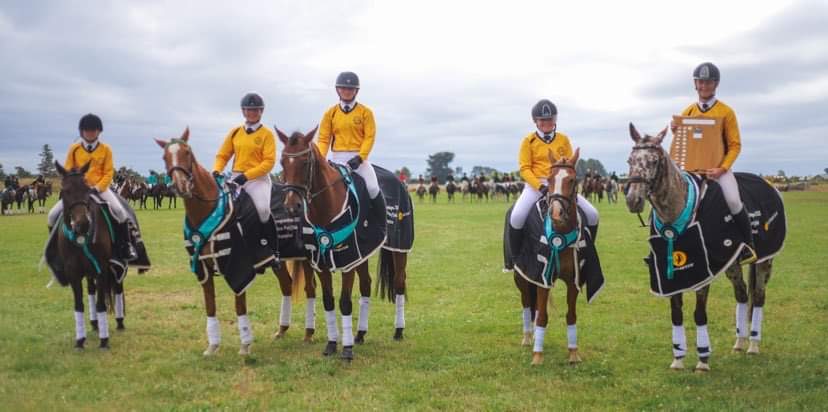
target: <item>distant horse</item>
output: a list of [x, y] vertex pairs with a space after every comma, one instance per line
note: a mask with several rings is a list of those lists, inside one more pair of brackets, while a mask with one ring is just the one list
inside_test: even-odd
[[416, 193], [421, 203], [424, 199], [425, 194], [427, 193], [427, 188], [426, 190], [425, 186], [421, 183], [417, 186]]
[[457, 186], [453, 181], [449, 181], [446, 185], [446, 190], [449, 204], [450, 203], [454, 203], [455, 194], [458, 190]]
[[162, 207], [162, 200], [164, 196], [164, 193], [167, 189], [165, 184], [159, 182], [154, 185], [149, 191], [149, 195], [153, 200], [153, 209], [156, 210]]
[[[156, 143], [164, 150], [163, 159], [165, 163], [167, 174], [172, 177], [172, 184], [183, 197], [187, 222], [198, 226], [215, 212], [219, 202], [225, 194], [210, 173], [198, 163], [189, 143], [189, 129], [186, 129], [180, 138], [166, 141], [156, 139]], [[199, 263], [204, 265], [205, 271], [200, 281], [203, 291], [207, 323], [208, 346], [202, 355], [211, 357], [217, 353], [221, 341], [219, 324], [216, 315], [216, 302], [214, 284], [214, 277], [218, 269], [215, 257], [219, 252], [214, 241], [204, 239], [206, 242], [196, 258]], [[302, 282], [292, 278], [283, 265], [272, 265], [271, 268], [278, 279], [283, 298], [279, 329], [274, 338], [284, 337], [290, 325], [290, 308], [289, 303], [291, 295], [298, 290]], [[253, 337], [247, 314], [246, 291], [235, 295], [235, 305], [241, 341], [239, 355], [246, 356], [250, 354]], [[305, 288], [309, 299], [314, 298], [313, 282], [305, 282]], [[315, 329], [306, 327], [305, 341], [311, 341]], [[229, 219], [233, 216], [226, 216], [221, 219]]]
[[[691, 191], [692, 176], [683, 173], [661, 146], [666, 133], [666, 128], [655, 136], [642, 136], [630, 123], [630, 134], [634, 144], [628, 162], [630, 166], [628, 188], [626, 199], [628, 209], [634, 213], [641, 213], [646, 200], [653, 206], [653, 222], [657, 217], [663, 225], [658, 234], [661, 238], [676, 239], [676, 231], [692, 229], [692, 223], [683, 230], [679, 227], [689, 210], [694, 216], [691, 194], [701, 196], [711, 190], [708, 183], [706, 190]], [[769, 216], [764, 216], [759, 209], [755, 215], [764, 222], [757, 222], [754, 237], [758, 260], [751, 265], [748, 286], [743, 279], [741, 265], [732, 257], [730, 267], [725, 264], [726, 272], [733, 285], [737, 304], [736, 342], [733, 351], [743, 351], [747, 345], [747, 313], [753, 312], [748, 354], [758, 353], [766, 285], [770, 277], [773, 257], [780, 251], [786, 225], [781, 196], [768, 184], [757, 195], [765, 205], [778, 201], [779, 209]], [[707, 329], [707, 313], [706, 309], [709, 286], [714, 277], [669, 294], [673, 332], [674, 359], [671, 365], [671, 369], [683, 369], [686, 346], [683, 323], [682, 294], [685, 290], [695, 290], [696, 302], [694, 317], [697, 327], [697, 345], [699, 360], [696, 371], [709, 371], [710, 344]], [[678, 251], [667, 257], [667, 277], [674, 265], [690, 266], [680, 262], [689, 260], [687, 256], [677, 255]], [[722, 243], [736, 248], [733, 256], [737, 256], [742, 246], [726, 238]], [[715, 260], [726, 262], [728, 257], [715, 255], [707, 256], [705, 251], [704, 261]], [[779, 249], [770, 251], [772, 239], [777, 241]], [[741, 186], [746, 174], [739, 173], [736, 177]], [[751, 197], [746, 197], [747, 192], [743, 192], [741, 200], [745, 201]], [[724, 222], [714, 222], [712, 226], [720, 226], [726, 222], [726, 217]], [[712, 236], [717, 233], [705, 233], [705, 237]], [[703, 221], [695, 221], [704, 227]], [[767, 253], [761, 257], [762, 249]], [[727, 208], [722, 199], [722, 207]]]
[[[301, 213], [305, 216], [305, 223], [314, 231], [326, 232], [325, 226], [332, 222], [349, 196], [349, 186], [341, 172], [332, 166], [321, 154], [313, 140], [316, 128], [305, 134], [296, 131], [289, 137], [277, 128], [278, 137], [283, 144], [281, 159], [284, 172], [284, 180], [289, 190], [284, 202], [287, 209], [295, 215]], [[354, 269], [341, 273], [340, 312], [342, 316], [342, 359], [348, 361], [353, 359], [353, 343], [363, 343], [367, 327], [368, 305], [364, 300], [371, 296], [371, 280], [366, 259]], [[383, 248], [379, 256], [380, 278], [380, 293], [396, 303], [395, 340], [402, 340], [405, 322], [404, 309], [406, 286], [407, 252]], [[328, 341], [323, 352], [323, 357], [335, 354], [339, 337], [336, 320], [331, 268], [322, 267], [318, 273], [323, 292], [323, 299], [328, 331]], [[355, 272], [359, 275], [360, 303], [360, 326], [363, 326], [363, 308], [366, 319], [365, 328], [359, 327], [355, 340], [353, 335], [351, 295], [355, 279]], [[327, 243], [318, 243], [317, 248], [326, 244], [335, 249], [337, 242], [333, 233], [326, 238]], [[347, 237], [355, 236], [352, 231]]]
[[23, 185], [18, 188], [15, 193], [15, 202], [17, 206], [17, 211], [20, 212], [22, 208], [25, 201], [29, 199], [29, 191], [30, 185]]
[[610, 204], [618, 202], [618, 191], [619, 189], [618, 184], [615, 180], [611, 179], [607, 179], [605, 185], [605, 191], [607, 195], [607, 200]]
[[[83, 350], [86, 338], [82, 281], [86, 277], [90, 291], [98, 292], [94, 300], [95, 307], [89, 309], [96, 312], [96, 322], [92, 325], [97, 327], [100, 340], [99, 347], [103, 349], [109, 349], [109, 331], [107, 317], [107, 306], [111, 307], [115, 306], [115, 286], [117, 282], [108, 264], [112, 255], [112, 242], [113, 236], [107, 223], [107, 218], [99, 205], [91, 199], [91, 188], [85, 183], [84, 176], [89, 168], [90, 162], [79, 169], [66, 170], [56, 161], [56, 170], [62, 175], [61, 191], [64, 208], [61, 218], [53, 229], [57, 238], [57, 253], [63, 264], [63, 272], [53, 274], [62, 286], [71, 286], [74, 298], [75, 336], [75, 348]], [[122, 317], [118, 324], [118, 329], [123, 329]]]
[[432, 181], [430, 185], [429, 184], [428, 192], [432, 199], [432, 203], [436, 203], [437, 199], [437, 196], [440, 191], [440, 189], [439, 185], [436, 181]]
[[0, 214], [6, 214], [8, 210], [8, 214], [12, 214], [12, 207], [16, 197], [16, 191], [11, 188], [5, 188], [0, 195]]
[[471, 185], [469, 181], [467, 180], [462, 180], [460, 185], [460, 189], [462, 194], [462, 198], [464, 202], [465, 201], [468, 194], [469, 196], [471, 189]]
[[489, 199], [489, 188], [486, 182], [482, 181], [480, 177], [476, 177], [472, 183], [473, 193], [476, 193], [478, 201], [482, 201], [483, 197], [485, 196], [487, 203]]
[[168, 209], [172, 208], [175, 209], [177, 208], [177, 193], [175, 188], [173, 185], [166, 186], [166, 187], [162, 195], [168, 199]]

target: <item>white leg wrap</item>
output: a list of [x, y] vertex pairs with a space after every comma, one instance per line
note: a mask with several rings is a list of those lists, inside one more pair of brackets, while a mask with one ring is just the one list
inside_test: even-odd
[[98, 332], [99, 338], [108, 338], [109, 336], [107, 313], [105, 312], [98, 312], [97, 314], [99, 333]]
[[344, 347], [353, 346], [354, 344], [354, 340], [352, 320], [352, 315], [342, 315], [342, 330], [343, 332], [342, 343]]
[[337, 324], [336, 319], [336, 311], [325, 311], [326, 326], [327, 326], [328, 341], [338, 341], [339, 339]]
[[363, 297], [365, 296], [359, 298], [359, 312], [358, 327], [358, 331], [368, 331], [368, 324], [370, 304], [370, 297]]
[[523, 324], [523, 331], [524, 333], [528, 333], [532, 331], [532, 326], [531, 309], [529, 308], [523, 308], [522, 316]]
[[748, 336], [747, 318], [748, 304], [746, 303], [736, 303], [736, 336], [739, 337], [744, 338]]
[[221, 339], [220, 332], [220, 325], [218, 319], [215, 317], [208, 317], [207, 320], [206, 332], [207, 330], [208, 343], [211, 345], [216, 345], [220, 344]]
[[[86, 337], [86, 333], [84, 316], [83, 312], [79, 312], [75, 311], [74, 314], [76, 334], [76, 340], [78, 340]], [[94, 308], [91, 310], [94, 311]]]
[[751, 327], [750, 340], [761, 341], [761, 330], [763, 315], [763, 307], [754, 307], [752, 314]]
[[534, 331], [534, 345], [533, 352], [543, 352], [544, 339], [545, 333], [546, 328], [544, 327], [535, 326]]
[[123, 319], [125, 313], [124, 308], [125, 310], [124, 303], [124, 297], [123, 293], [119, 294], [115, 294], [115, 315], [116, 319]]
[[405, 318], [404, 311], [405, 299], [405, 295], [396, 295], [395, 299], [396, 309], [396, 313], [395, 328], [405, 328]]
[[88, 294], [89, 317], [89, 320], [92, 321], [97, 319], [96, 304], [96, 299], [94, 294]]
[[280, 311], [280, 326], [289, 326], [291, 318], [292, 310], [292, 304], [290, 296], [282, 296], [282, 299]]
[[568, 325], [567, 328], [567, 336], [568, 348], [571, 349], [576, 349], [577, 347], [577, 325]]
[[306, 311], [305, 328], [308, 329], [315, 329], [315, 298], [308, 298], [307, 301]]
[[238, 327], [240, 335], [240, 340], [242, 344], [248, 344], [252, 343], [253, 339], [252, 327], [251, 326], [250, 321], [247, 315], [241, 315], [237, 317], [238, 321]]
[[672, 333], [673, 353], [675, 358], [680, 358], [685, 356], [687, 348], [685, 332], [684, 326], [677, 326], [673, 325]]
[[710, 342], [707, 325], [701, 325], [697, 327], [697, 346], [698, 356], [701, 358], [710, 356], [710, 353], [712, 353], [712, 348]]

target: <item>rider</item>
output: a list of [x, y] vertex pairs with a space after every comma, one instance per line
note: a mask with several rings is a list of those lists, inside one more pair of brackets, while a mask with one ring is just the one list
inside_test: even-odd
[[450, 172], [447, 176], [446, 180], [446, 184], [450, 183], [448, 182], [455, 183], [455, 180], [453, 174]]
[[[706, 177], [718, 182], [721, 188], [729, 209], [746, 240], [748, 247], [743, 249], [740, 258], [740, 264], [751, 263], [756, 260], [751, 224], [747, 213], [741, 200], [736, 180], [731, 169], [741, 150], [740, 134], [736, 116], [732, 108], [716, 98], [715, 93], [720, 81], [720, 71], [713, 63], [705, 62], [697, 66], [693, 72], [694, 85], [698, 96], [698, 101], [691, 104], [682, 112], [682, 116], [701, 117], [710, 117], [718, 119], [722, 122], [723, 141], [726, 145], [725, 155], [720, 165], [705, 171]], [[671, 129], [674, 134], [677, 128], [676, 122], [671, 122]]]
[[613, 171], [610, 177], [611, 180], [617, 183], [618, 183], [618, 176], [617, 176], [615, 171]]
[[[107, 203], [112, 216], [117, 223], [113, 226], [115, 237], [116, 254], [118, 258], [128, 262], [137, 258], [137, 253], [131, 242], [131, 234], [129, 228], [129, 215], [110, 187], [114, 172], [112, 151], [109, 145], [100, 142], [99, 137], [103, 130], [102, 121], [97, 115], [90, 113], [83, 116], [79, 122], [80, 140], [70, 146], [64, 165], [65, 170], [80, 168], [90, 162], [90, 166], [84, 177], [86, 182], [99, 197]], [[50, 233], [63, 209], [63, 200], [58, 200], [48, 215], [48, 224]]]
[[150, 190], [152, 190], [154, 186], [158, 185], [158, 177], [157, 173], [153, 170], [151, 170], [146, 182]]
[[[555, 161], [573, 156], [573, 151], [568, 136], [557, 131], [557, 108], [550, 100], [542, 99], [535, 104], [531, 112], [537, 129], [526, 136], [521, 143], [519, 158], [520, 174], [526, 182], [525, 186], [512, 211], [509, 224], [509, 240], [514, 254], [519, 253], [525, 222], [530, 211], [539, 198], [547, 192], [547, 180], [552, 167], [549, 157], [550, 153]], [[577, 204], [585, 213], [588, 227], [594, 240], [597, 234], [599, 216], [597, 211], [582, 195], [577, 195]]]
[[275, 165], [276, 147], [274, 135], [271, 129], [261, 123], [262, 114], [265, 106], [262, 97], [254, 92], [249, 92], [243, 96], [240, 104], [245, 123], [230, 130], [223, 142], [216, 155], [212, 173], [215, 178], [220, 176], [232, 156], [233, 160], [229, 185], [235, 186], [237, 194], [242, 188], [247, 193], [254, 205], [261, 223], [271, 222], [263, 232], [270, 236], [275, 236], [275, 227], [271, 217], [270, 203], [271, 193], [271, 185], [270, 172]]
[[418, 184], [420, 185], [424, 185], [425, 181], [421, 173], [418, 177]]
[[323, 157], [327, 156], [329, 150], [332, 151], [332, 160], [337, 163], [347, 164], [350, 169], [360, 175], [364, 180], [371, 202], [371, 212], [381, 220], [385, 219], [385, 202], [381, 194], [374, 169], [368, 159], [375, 141], [376, 127], [373, 113], [369, 107], [355, 101], [360, 88], [359, 78], [355, 73], [346, 71], [339, 74], [336, 79], [335, 89], [340, 99], [339, 103], [329, 108], [324, 114], [320, 125], [317, 145]]
[[460, 179], [462, 183], [463, 182], [470, 182], [470, 180], [466, 172], [464, 172], [462, 178]]

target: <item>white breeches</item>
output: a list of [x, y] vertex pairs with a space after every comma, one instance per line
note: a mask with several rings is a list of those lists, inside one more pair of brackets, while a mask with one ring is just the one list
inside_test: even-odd
[[[364, 159], [360, 166], [354, 171], [364, 179], [368, 193], [370, 198], [373, 199], [378, 195], [380, 191], [375, 172], [370, 162]], [[347, 166], [347, 162], [355, 156], [359, 154], [358, 152], [335, 152], [331, 151], [331, 159], [333, 162], [342, 164]]]
[[[271, 212], [270, 210], [271, 188], [272, 185], [269, 173], [265, 175], [255, 179], [248, 180], [242, 187], [252, 200], [256, 208], [261, 223], [267, 222], [270, 217]], [[237, 177], [240, 173], [233, 172], [231, 176], [231, 180]]]
[[[526, 219], [533, 206], [541, 196], [540, 192], [531, 186], [526, 184], [513, 209], [510, 219], [510, 225], [516, 229], [523, 229]], [[593, 226], [598, 224], [599, 218], [598, 212], [590, 202], [580, 195], [577, 195], [577, 205], [584, 211], [587, 221], [587, 225]]]
[[[110, 188], [105, 191], [99, 193], [100, 197], [107, 203], [114, 219], [119, 223], [124, 223], [128, 218], [128, 214]], [[47, 218], [49, 227], [54, 226], [54, 225], [58, 217], [63, 210], [63, 204], [62, 200], [59, 200], [50, 211]]]
[[735, 215], [742, 211], [742, 203], [738, 188], [738, 184], [732, 171], [728, 170], [717, 179], [715, 179], [721, 187], [724, 196], [729, 209], [732, 215]]

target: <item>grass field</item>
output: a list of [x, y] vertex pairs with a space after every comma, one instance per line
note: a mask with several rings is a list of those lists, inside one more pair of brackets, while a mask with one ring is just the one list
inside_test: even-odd
[[[710, 332], [713, 348], [710, 374], [670, 371], [671, 349], [668, 301], [649, 294], [646, 267], [642, 265], [646, 233], [623, 205], [597, 205], [602, 217], [598, 246], [608, 284], [592, 305], [579, 298], [579, 343], [583, 364], [568, 366], [562, 287], [554, 290], [544, 366], [530, 367], [531, 349], [521, 346], [521, 308], [511, 275], [501, 272], [501, 232], [506, 203], [435, 205], [416, 202], [416, 244], [409, 260], [406, 340], [392, 341], [394, 306], [374, 298], [367, 344], [356, 347], [356, 358], [351, 364], [321, 357], [325, 331], [320, 298], [317, 304], [317, 343], [303, 344], [304, 304], [295, 305], [292, 327], [286, 340], [272, 341], [270, 336], [277, 326], [280, 297], [274, 276], [261, 276], [249, 290], [249, 308], [256, 338], [250, 359], [237, 356], [238, 336], [230, 291], [220, 279], [217, 288], [223, 342], [219, 356], [205, 360], [200, 353], [206, 347], [205, 318], [200, 288], [188, 270], [181, 237], [182, 211], [138, 212], [154, 268], [149, 274], [127, 276], [127, 331], [113, 333], [111, 352], [100, 352], [91, 329], [85, 352], [75, 352], [71, 290], [46, 286], [50, 275], [36, 269], [46, 232], [44, 216], [0, 216], [0, 410], [190, 410], [227, 409], [356, 410], [445, 409], [498, 410], [575, 409], [784, 410], [828, 410], [828, 273], [825, 263], [828, 240], [828, 193], [785, 193], [789, 231], [785, 250], [777, 260], [768, 288], [761, 355], [731, 354], [735, 300], [730, 282], [723, 276], [713, 283], [709, 306]], [[694, 347], [693, 300], [684, 305], [689, 347]], [[695, 352], [689, 352], [687, 364], [695, 365]]]

